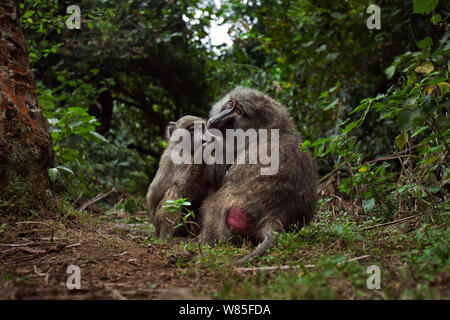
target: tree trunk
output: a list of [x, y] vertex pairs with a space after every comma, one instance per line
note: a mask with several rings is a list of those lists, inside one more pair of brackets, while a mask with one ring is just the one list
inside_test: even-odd
[[44, 116], [40, 107], [33, 76], [29, 63], [29, 54], [19, 21], [20, 12], [18, 0], [0, 0], [0, 7], [0, 214], [5, 212], [12, 208], [22, 209], [40, 207], [43, 203], [48, 185], [48, 169], [54, 165], [54, 153], [47, 119]]

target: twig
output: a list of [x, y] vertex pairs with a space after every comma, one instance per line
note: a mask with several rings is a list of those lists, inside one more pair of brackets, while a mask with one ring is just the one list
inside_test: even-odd
[[[349, 170], [350, 176], [351, 192], [350, 190], [351, 196], [351, 205], [353, 217], [357, 224], [360, 224], [360, 221], [359, 216], [357, 210], [355, 210], [354, 199], [353, 200], [354, 181], [354, 174], [350, 164], [347, 164]], [[357, 185], [355, 188], [357, 189], [357, 195], [359, 199], [359, 193]]]
[[51, 231], [54, 229], [34, 229], [32, 230], [28, 230], [18, 231], [19, 235], [22, 235], [31, 233], [42, 232]]
[[79, 246], [82, 244], [80, 243], [77, 243], [73, 244], [65, 246], [65, 248], [69, 248]]
[[342, 264], [354, 261], [356, 261], [368, 258], [369, 257], [371, 256], [369, 255], [365, 255], [363, 256], [357, 257], [349, 259], [345, 261], [340, 262], [336, 265], [338, 266], [342, 265]]
[[361, 229], [364, 231], [372, 229], [379, 227], [396, 224], [403, 221], [417, 217], [422, 215], [425, 213], [421, 213], [419, 214], [407, 217], [397, 220], [390, 222], [380, 224], [373, 226], [368, 227]]
[[48, 280], [50, 273], [51, 269], [52, 271], [53, 266], [49, 268], [49, 270], [45, 273], [40, 272], [37, 268], [36, 265], [33, 265], [35, 273], [39, 276], [45, 276], [45, 285], [48, 285]]
[[117, 190], [114, 188], [112, 189], [106, 193], [101, 193], [96, 196], [90, 200], [89, 200], [81, 205], [81, 206], [77, 208], [78, 211], [82, 211], [83, 210], [89, 206], [101, 200], [106, 197], [113, 192]]
[[407, 157], [411, 156], [407, 154], [405, 155], [402, 154], [408, 152], [409, 152], [419, 146], [421, 144], [417, 144], [408, 148], [406, 148], [391, 155], [384, 157], [383, 157], [369, 161], [370, 164], [381, 161], [384, 161], [397, 159], [400, 157]]
[[[287, 265], [284, 265], [280, 266], [260, 267], [239, 267], [235, 268], [235, 270], [240, 271], [266, 271], [279, 270], [298, 269], [302, 267], [302, 266], [297, 265], [291, 266]], [[370, 255], [366, 255], [358, 257], [357, 257], [346, 260], [338, 263], [337, 266], [339, 266], [345, 263], [361, 260], [370, 257]], [[303, 266], [305, 268], [314, 268], [317, 266], [313, 264], [308, 264]]]
[[51, 229], [51, 232], [50, 241], [53, 242], [53, 238], [54, 236], [55, 230], [54, 226], [50, 225], [50, 224], [38, 221], [19, 221], [21, 222], [16, 222], [16, 224], [40, 224], [46, 226]]
[[[280, 270], [297, 269], [298, 269], [302, 266], [296, 265], [292, 266], [286, 265], [281, 265], [283, 266], [279, 266], [259, 267], [236, 267], [235, 270], [240, 271], [265, 271]], [[313, 268], [316, 266], [312, 264], [307, 264], [309, 265], [305, 265], [302, 267], [309, 268]]]
[[322, 181], [326, 180], [329, 176], [331, 176], [339, 169], [348, 162], [346, 161], [340, 164], [330, 172], [328, 174], [321, 178], [319, 182], [322, 183]]
[[2, 263], [5, 265], [12, 265], [17, 264], [30, 260], [32, 260], [39, 256], [39, 254], [34, 254], [22, 259], [18, 259], [13, 261]]
[[28, 242], [30, 243], [18, 244], [0, 244], [0, 246], [11, 247], [20, 247], [30, 245], [35, 243], [31, 242]]
[[117, 289], [113, 289], [111, 292], [111, 297], [116, 300], [126, 300], [128, 299], [124, 297]]
[[332, 244], [325, 248], [325, 250], [327, 250], [331, 248], [336, 244], [339, 243], [340, 239], [337, 240], [332, 243]]

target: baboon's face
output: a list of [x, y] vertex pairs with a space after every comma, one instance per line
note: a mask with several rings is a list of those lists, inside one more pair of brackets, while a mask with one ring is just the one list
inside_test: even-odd
[[273, 118], [274, 111], [270, 100], [268, 100], [265, 96], [249, 91], [251, 92], [232, 92], [228, 95], [227, 99], [223, 99], [222, 105], [216, 114], [211, 116], [207, 123], [208, 128], [213, 128], [218, 129], [225, 133], [226, 129], [243, 129], [244, 131], [251, 128], [256, 129], [267, 128]]

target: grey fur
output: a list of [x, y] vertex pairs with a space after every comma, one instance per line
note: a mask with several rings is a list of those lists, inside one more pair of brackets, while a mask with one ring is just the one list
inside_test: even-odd
[[302, 141], [287, 113], [285, 107], [259, 91], [242, 87], [238, 87], [229, 93], [211, 108], [210, 119], [225, 109], [229, 100], [233, 100], [240, 104], [244, 110], [244, 115], [231, 125], [234, 129], [279, 129], [279, 172], [274, 175], [260, 175], [260, 164], [234, 164], [228, 170], [218, 191], [212, 194], [205, 199], [201, 207], [202, 229], [200, 236], [200, 241], [213, 245], [219, 240], [226, 241], [235, 241], [238, 237], [230, 231], [226, 221], [230, 208], [235, 207], [246, 212], [251, 221], [252, 226], [251, 231], [247, 236], [251, 242], [260, 243], [256, 250], [245, 257], [237, 261], [238, 264], [246, 263], [249, 259], [263, 254], [266, 249], [272, 245], [272, 233], [292, 230], [296, 226], [301, 227], [311, 221], [316, 210], [317, 194], [317, 170], [310, 154], [299, 150]]
[[180, 198], [187, 198], [191, 203], [191, 209], [198, 213], [201, 202], [208, 194], [212, 192], [212, 186], [214, 179], [211, 169], [207, 166], [203, 164], [183, 164], [177, 165], [172, 162], [171, 157], [172, 150], [176, 143], [169, 140], [173, 130], [181, 128], [186, 129], [196, 121], [202, 121], [205, 125], [205, 120], [201, 118], [192, 116], [184, 116], [177, 121], [169, 123], [166, 137], [168, 145], [161, 157], [158, 170], [153, 180], [148, 189], [146, 198], [151, 220], [155, 228], [155, 235], [160, 238], [165, 238], [171, 236], [186, 236], [190, 233], [199, 233], [198, 217], [186, 228], [181, 227], [174, 229], [181, 221], [181, 213], [174, 216], [170, 216], [169, 212], [164, 210], [163, 205], [166, 200], [176, 200]]

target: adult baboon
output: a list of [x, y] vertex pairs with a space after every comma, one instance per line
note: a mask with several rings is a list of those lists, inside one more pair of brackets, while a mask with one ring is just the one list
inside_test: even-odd
[[[201, 207], [202, 225], [200, 240], [211, 245], [220, 239], [224, 241], [246, 238], [259, 245], [255, 250], [236, 262], [240, 264], [247, 262], [250, 258], [261, 255], [273, 243], [272, 236], [273, 231], [282, 232], [290, 230], [296, 226], [301, 227], [308, 223], [314, 215], [317, 198], [317, 170], [309, 153], [300, 151], [301, 139], [297, 133], [294, 124], [288, 117], [286, 109], [280, 104], [269, 97], [255, 90], [239, 87], [229, 93], [216, 104], [212, 108], [208, 122], [208, 128], [216, 128], [224, 133], [226, 129], [256, 129], [260, 140], [259, 129], [267, 129], [270, 136], [270, 129], [279, 129], [279, 167], [277, 173], [270, 175], [261, 175], [261, 163], [253, 164], [234, 164], [228, 169], [220, 189], [206, 198]], [[247, 160], [250, 152], [256, 152], [257, 144], [247, 144], [245, 151]]]
[[[190, 224], [186, 228], [182, 227], [174, 228], [181, 222], [182, 216], [181, 211], [172, 216], [163, 206], [166, 200], [176, 200], [182, 198], [187, 198], [192, 204], [190, 208], [197, 214], [202, 200], [212, 191], [212, 186], [214, 182], [214, 176], [211, 167], [204, 164], [194, 164], [193, 162], [186, 164], [176, 164], [172, 161], [171, 154], [174, 150], [174, 147], [180, 142], [171, 140], [173, 130], [180, 129], [185, 129], [189, 130], [191, 137], [191, 158], [194, 159], [194, 122], [198, 121], [202, 123], [202, 129], [205, 129], [205, 120], [201, 118], [193, 116], [184, 116], [176, 122], [169, 122], [166, 133], [167, 147], [161, 157], [159, 164], [159, 168], [151, 184], [150, 184], [146, 198], [150, 216], [155, 228], [155, 235], [161, 238], [169, 236], [185, 236], [189, 233], [198, 233], [199, 229], [197, 222], [198, 217]], [[197, 153], [203, 150], [196, 150]]]

